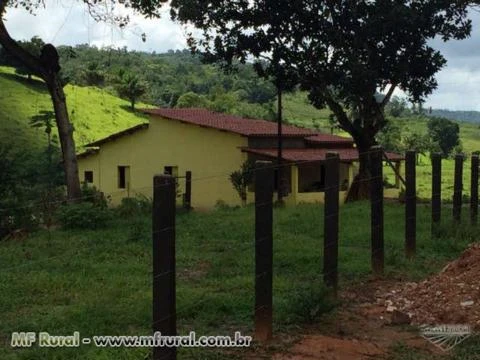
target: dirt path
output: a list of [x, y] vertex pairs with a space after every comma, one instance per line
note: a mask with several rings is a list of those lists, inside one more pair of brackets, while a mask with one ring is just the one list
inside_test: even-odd
[[423, 359], [444, 359], [445, 352], [420, 336], [418, 324], [464, 324], [470, 326], [470, 331], [480, 330], [480, 286], [477, 281], [480, 276], [480, 244], [472, 244], [459, 258], [451, 262], [440, 272], [418, 283], [372, 279], [352, 287], [344, 287], [339, 294], [340, 305], [334, 312], [323, 317], [315, 326], [302, 330], [297, 338], [288, 340], [279, 336], [266, 348], [268, 353], [260, 354], [249, 358], [270, 358], [274, 360], [356, 360], [379, 359], [411, 359], [416, 358], [403, 354], [407, 351], [421, 354]]
[[[411, 348], [417, 349], [423, 353], [435, 355], [442, 355], [441, 351], [420, 336], [417, 330], [407, 325], [392, 324], [392, 313], [387, 312], [384, 300], [381, 295], [399, 287], [402, 282], [388, 282], [381, 280], [371, 280], [355, 288], [343, 291], [339, 294], [342, 305], [332, 314], [320, 321], [319, 327], [307, 329], [300, 340], [294, 344], [274, 354], [271, 358], [275, 360], [354, 360], [377, 359], [389, 359], [389, 349], [396, 344], [402, 343]], [[393, 319], [401, 323], [403, 319]]]

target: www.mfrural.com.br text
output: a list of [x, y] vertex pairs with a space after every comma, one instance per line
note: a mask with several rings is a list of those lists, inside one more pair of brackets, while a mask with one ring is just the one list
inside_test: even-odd
[[34, 347], [32, 346], [56, 348], [57, 347], [79, 347], [83, 345], [93, 345], [97, 347], [165, 347], [173, 348], [186, 347], [249, 347], [252, 342], [252, 337], [248, 336], [244, 336], [239, 332], [235, 332], [234, 336], [225, 336], [221, 335], [207, 336], [197, 336], [193, 330], [189, 335], [177, 336], [165, 336], [158, 332], [148, 336], [129, 336], [125, 335], [111, 336], [100, 336], [82, 337], [78, 331], [70, 335], [53, 335], [47, 332], [13, 332], [11, 338], [11, 346], [17, 348]]

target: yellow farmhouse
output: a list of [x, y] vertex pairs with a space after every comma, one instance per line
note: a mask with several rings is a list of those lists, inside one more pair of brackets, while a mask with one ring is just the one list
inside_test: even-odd
[[[255, 120], [217, 113], [203, 109], [156, 109], [143, 111], [150, 116], [149, 122], [128, 129], [87, 145], [89, 149], [78, 156], [80, 180], [92, 184], [110, 198], [113, 204], [117, 204], [124, 198], [139, 195], [152, 196], [153, 176], [157, 174], [168, 173], [179, 177], [179, 194], [184, 193], [185, 183], [181, 177], [189, 170], [192, 174], [192, 194], [191, 205], [195, 208], [211, 208], [219, 201], [232, 205], [242, 204], [228, 177], [232, 172], [238, 170], [247, 159], [275, 161], [277, 154], [277, 127], [275, 123], [262, 120]], [[340, 181], [342, 201], [357, 171], [358, 153], [351, 139], [332, 135], [324, 134], [308, 129], [284, 125], [283, 130], [283, 160], [286, 166], [288, 196], [284, 199], [288, 205], [302, 202], [323, 202], [323, 192], [325, 177], [323, 162], [328, 151], [339, 152], [341, 163]], [[388, 154], [389, 159], [399, 165], [402, 158], [395, 154]], [[249, 193], [249, 202], [253, 201], [253, 194]]]

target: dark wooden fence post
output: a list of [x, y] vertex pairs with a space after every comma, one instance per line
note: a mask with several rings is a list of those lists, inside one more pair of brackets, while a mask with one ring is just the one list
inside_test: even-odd
[[340, 162], [338, 153], [332, 152], [326, 153], [325, 170], [325, 193], [324, 216], [324, 240], [323, 275], [324, 281], [327, 286], [332, 286], [336, 295], [338, 285], [338, 244], [339, 222], [339, 166]]
[[479, 154], [472, 154], [471, 165], [471, 199], [470, 203], [471, 221], [472, 225], [477, 225], [478, 210], [479, 198], [478, 200], [479, 172]]
[[431, 197], [432, 215], [431, 233], [433, 237], [438, 236], [438, 225], [441, 220], [441, 179], [442, 159], [442, 155], [439, 153], [435, 153], [431, 155], [432, 169], [432, 193]]
[[461, 221], [462, 197], [463, 183], [463, 168], [464, 154], [455, 154], [455, 167], [454, 184], [453, 207], [453, 215], [454, 221], [459, 222]]
[[382, 159], [383, 151], [380, 146], [373, 146], [370, 150], [371, 180], [370, 178], [371, 202], [371, 244], [372, 250], [371, 258], [373, 271], [377, 274], [382, 274], [384, 270], [384, 224], [383, 201], [384, 196], [383, 179], [383, 163]]
[[416, 252], [416, 156], [417, 156], [415, 151], [406, 151], [405, 168], [406, 183], [405, 196], [406, 205], [405, 208], [405, 252], [407, 257], [410, 258], [414, 256]]
[[[176, 187], [175, 178], [169, 175], [159, 175], [154, 177], [154, 189], [152, 223], [153, 253], [153, 332], [158, 332], [166, 336], [176, 336], [176, 296], [175, 269], [176, 265], [175, 254], [175, 222], [176, 200]], [[172, 360], [176, 359], [176, 349], [165, 347], [153, 347], [153, 360]]]
[[191, 210], [191, 193], [192, 177], [192, 173], [191, 171], [187, 171], [186, 173], [186, 177], [185, 196], [185, 209], [187, 210]]
[[258, 341], [269, 341], [272, 337], [272, 322], [273, 318], [272, 299], [273, 265], [273, 201], [274, 179], [274, 170], [271, 162], [257, 161], [256, 165], [255, 182], [255, 336]]

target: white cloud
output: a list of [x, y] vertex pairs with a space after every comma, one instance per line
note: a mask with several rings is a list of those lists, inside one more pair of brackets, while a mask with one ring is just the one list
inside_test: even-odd
[[[65, 3], [48, 1], [46, 9], [39, 9], [34, 16], [21, 9], [9, 9], [6, 15], [7, 27], [14, 39], [29, 39], [38, 34], [44, 41], [58, 45], [89, 44], [99, 46], [127, 46], [130, 50], [164, 52], [170, 49], [182, 49], [186, 47], [184, 32], [181, 26], [172, 22], [166, 8], [163, 15], [160, 19], [146, 19], [139, 15], [130, 14], [130, 24], [123, 30], [116, 26], [104, 23], [97, 23], [91, 18], [82, 2], [71, 0]], [[143, 32], [147, 35], [145, 43], [141, 40]]]

